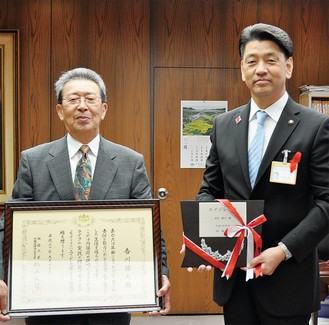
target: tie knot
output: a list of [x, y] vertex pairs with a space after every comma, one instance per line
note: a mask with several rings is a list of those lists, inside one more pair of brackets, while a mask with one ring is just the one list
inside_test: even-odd
[[84, 154], [88, 153], [90, 149], [88, 145], [82, 145], [79, 150]]
[[265, 111], [260, 111], [260, 110], [256, 112], [256, 115], [258, 123], [259, 124], [263, 125], [265, 120], [268, 115]]

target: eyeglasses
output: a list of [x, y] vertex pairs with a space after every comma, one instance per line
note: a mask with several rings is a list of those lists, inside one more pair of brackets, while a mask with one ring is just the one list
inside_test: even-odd
[[62, 99], [65, 100], [67, 104], [71, 106], [75, 106], [81, 103], [81, 101], [83, 98], [87, 106], [88, 105], [94, 105], [98, 103], [98, 100], [102, 97], [98, 96], [99, 97], [93, 95], [89, 95], [85, 96], [72, 96], [65, 98]]

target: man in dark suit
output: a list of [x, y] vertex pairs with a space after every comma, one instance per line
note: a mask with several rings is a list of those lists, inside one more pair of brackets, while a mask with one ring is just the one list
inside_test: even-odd
[[[76, 200], [79, 194], [74, 186], [77, 165], [83, 154], [79, 149], [83, 145], [89, 145], [88, 156], [90, 168], [91, 186], [88, 192], [88, 200], [141, 199], [151, 199], [150, 186], [142, 155], [126, 147], [110, 142], [99, 135], [101, 121], [105, 118], [107, 110], [106, 97], [106, 87], [101, 77], [93, 71], [82, 67], [63, 73], [55, 85], [58, 102], [56, 107], [59, 118], [65, 125], [68, 132], [66, 136], [58, 140], [40, 145], [22, 152], [17, 178], [10, 201], [20, 201], [24, 200], [43, 201]], [[27, 324], [130, 324], [130, 315], [126, 313], [109, 314], [103, 314], [47, 317], [38, 316], [25, 319]], [[164, 296], [165, 309], [159, 312], [152, 312], [154, 316], [168, 313], [170, 306], [170, 291], [169, 272], [166, 261], [166, 247], [162, 237], [161, 247], [162, 261], [163, 287], [158, 291], [158, 296]], [[0, 285], [0, 308], [4, 315], [6, 311], [6, 284], [1, 280]], [[9, 320], [8, 316], [0, 315], [0, 322]]]
[[[254, 258], [247, 267], [252, 268], [259, 264], [264, 275], [246, 282], [245, 269], [235, 269], [231, 278], [227, 280], [219, 269], [215, 269], [214, 280], [214, 300], [224, 308], [225, 324], [294, 324], [309, 325], [310, 313], [320, 308], [318, 259], [316, 249], [318, 243], [325, 237], [329, 230], [329, 117], [294, 102], [286, 92], [286, 80], [291, 78], [293, 67], [293, 45], [287, 33], [277, 27], [265, 24], [257, 24], [243, 29], [239, 43], [242, 79], [251, 91], [251, 101], [247, 104], [215, 118], [211, 137], [212, 145], [207, 162], [202, 184], [196, 200], [204, 201], [218, 199], [241, 200], [265, 200], [264, 213], [267, 219], [262, 228], [263, 250], [259, 256]], [[256, 115], [256, 111], [267, 112], [263, 126], [264, 132], [260, 166], [253, 182], [249, 175], [250, 158], [248, 152], [258, 128]], [[274, 178], [271, 162], [281, 163], [286, 160], [298, 163], [295, 185], [293, 179], [281, 181]], [[209, 270], [210, 266], [201, 265], [199, 271]], [[293, 175], [288, 171], [287, 176]]]

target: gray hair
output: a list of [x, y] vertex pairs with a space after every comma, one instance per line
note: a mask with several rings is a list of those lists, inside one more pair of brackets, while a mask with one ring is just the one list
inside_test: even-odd
[[66, 83], [72, 80], [82, 80], [80, 79], [89, 80], [95, 82], [99, 87], [101, 95], [102, 103], [106, 103], [107, 98], [106, 97], [106, 87], [104, 82], [100, 75], [94, 71], [90, 69], [84, 68], [75, 68], [75, 69], [64, 72], [63, 72], [58, 80], [55, 84], [55, 88], [57, 99], [58, 104], [62, 104], [62, 95], [63, 89]]
[[259, 23], [247, 27], [242, 31], [241, 36], [239, 42], [239, 49], [241, 60], [244, 54], [246, 44], [251, 41], [255, 40], [262, 41], [272, 41], [278, 45], [281, 51], [285, 56], [286, 59], [293, 56], [293, 44], [288, 34], [283, 30], [278, 27], [267, 24]]

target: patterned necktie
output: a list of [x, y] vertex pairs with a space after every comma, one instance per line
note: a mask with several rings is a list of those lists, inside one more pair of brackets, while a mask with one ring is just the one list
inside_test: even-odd
[[89, 157], [87, 155], [87, 151], [88, 153], [90, 149], [88, 145], [82, 145], [80, 149], [79, 149], [83, 154], [77, 165], [75, 175], [74, 185], [76, 196], [76, 200], [88, 200], [90, 191], [91, 183], [91, 165]]
[[254, 137], [250, 146], [248, 153], [249, 172], [251, 187], [253, 188], [255, 183], [259, 168], [261, 163], [262, 157], [264, 138], [264, 122], [266, 118], [269, 115], [264, 111], [257, 111], [256, 115], [257, 117], [258, 124], [255, 136]]

